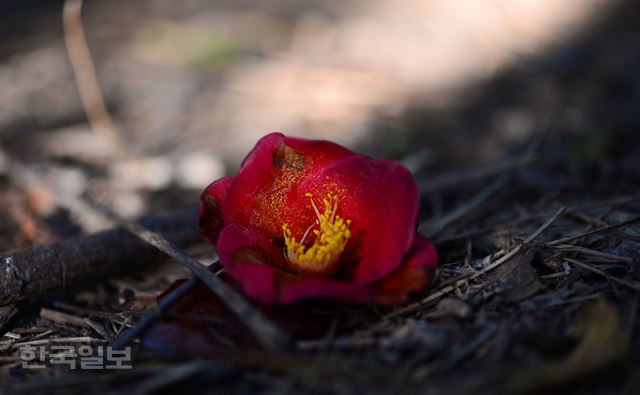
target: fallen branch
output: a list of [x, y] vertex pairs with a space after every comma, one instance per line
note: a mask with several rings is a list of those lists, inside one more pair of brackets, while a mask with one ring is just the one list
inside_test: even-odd
[[619, 284], [627, 287], [637, 292], [640, 292], [640, 284], [622, 279], [614, 276], [604, 271], [582, 262], [575, 259], [569, 258], [565, 258], [565, 262], [566, 261], [585, 270], [595, 273], [604, 277], [608, 280], [615, 282]]
[[94, 133], [102, 133], [125, 154], [129, 153], [115, 126], [105, 104], [89, 48], [85, 37], [81, 14], [83, 0], [66, 0], [64, 4], [63, 15], [64, 38], [70, 63], [73, 71], [82, 105]]
[[[173, 258], [188, 269], [214, 293], [243, 323], [254, 335], [257, 341], [269, 351], [278, 351], [289, 348], [293, 345], [292, 339], [259, 313], [245, 298], [212, 272], [206, 267], [157, 233], [143, 226], [125, 220], [105, 207], [96, 204], [95, 208], [132, 234]], [[191, 286], [190, 282], [196, 280], [191, 280], [182, 288], [187, 290]], [[152, 321], [154, 317], [147, 318]]]
[[[498, 232], [505, 231], [518, 226], [525, 222], [547, 218], [556, 211], [551, 209], [531, 214], [525, 215], [519, 218], [506, 220], [483, 228], [455, 235], [442, 239], [438, 239], [432, 240], [440, 244], [448, 243], [471, 238], [475, 238], [486, 235], [490, 233], [494, 234]], [[629, 195], [575, 206], [567, 208], [565, 212], [568, 215], [583, 215], [582, 211], [606, 207], [609, 208], [618, 207], [640, 199], [640, 194], [637, 193]], [[626, 233], [622, 233], [620, 237], [635, 239], [636, 237]], [[611, 226], [618, 227], [628, 225], [628, 222]], [[604, 227], [610, 225], [600, 221]], [[577, 238], [585, 236], [582, 235]]]
[[633, 264], [634, 260], [633, 258], [629, 257], [610, 254], [595, 250], [583, 247], [563, 244], [558, 245], [553, 247], [560, 251], [575, 252], [600, 258], [610, 261], [619, 262], [629, 264]]
[[[115, 350], [123, 349], [132, 339], [139, 336], [159, 317], [175, 304], [180, 299], [195, 288], [201, 282], [197, 276], [193, 276], [179, 287], [173, 291], [165, 298], [161, 300], [156, 308], [150, 310], [137, 322], [135, 326], [125, 331], [113, 342], [112, 347]], [[208, 269], [221, 267], [217, 262], [212, 264]]]
[[487, 178], [491, 176], [509, 172], [526, 166], [530, 164], [534, 161], [534, 155], [527, 154], [520, 157], [507, 159], [501, 162], [485, 165], [475, 169], [468, 169], [456, 172], [444, 174], [431, 179], [426, 183], [420, 186], [420, 192], [421, 194], [438, 192], [452, 188], [460, 185], [464, 185], [483, 178]]
[[[145, 265], [165, 259], [165, 255], [143, 242], [130, 235], [126, 231], [117, 229], [105, 231], [86, 236], [82, 236], [64, 240], [53, 244], [40, 246], [18, 251], [0, 254], [0, 306], [27, 298], [46, 294], [50, 291], [75, 287], [115, 274], [133, 271]], [[173, 243], [183, 248], [187, 248], [203, 242], [197, 231], [197, 207], [193, 206], [174, 211], [164, 215], [142, 219], [139, 224], [161, 234]]]
[[389, 319], [406, 314], [415, 312], [424, 306], [454, 291], [468, 281], [473, 280], [493, 270], [504, 263], [508, 261], [520, 252], [524, 248], [534, 241], [538, 236], [550, 226], [567, 210], [563, 206], [550, 218], [520, 244], [519, 244], [503, 256], [490, 264], [481, 270], [461, 277], [452, 285], [447, 286], [437, 291], [430, 294], [422, 300], [405, 306], [399, 309], [393, 311], [383, 316], [383, 320]]
[[640, 222], [640, 216], [636, 216], [628, 220], [618, 223], [605, 226], [589, 231], [576, 235], [570, 236], [547, 243], [548, 246], [555, 246], [568, 243], [569, 242], [595, 234], [608, 231]]
[[420, 228], [420, 232], [424, 234], [430, 238], [434, 238], [438, 234], [444, 230], [447, 226], [461, 218], [485, 202], [502, 188], [509, 180], [508, 176], [500, 176], [483, 189], [476, 195], [439, 219], [433, 222], [428, 222]]

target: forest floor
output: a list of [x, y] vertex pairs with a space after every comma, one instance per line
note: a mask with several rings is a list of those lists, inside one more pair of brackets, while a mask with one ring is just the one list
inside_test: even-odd
[[[209, 316], [222, 340], [198, 350], [186, 347], [180, 353], [160, 354], [136, 339], [132, 343], [132, 370], [88, 370], [48, 365], [43, 369], [24, 368], [20, 353], [23, 346], [107, 345], [157, 305], [157, 297], [177, 280], [190, 274], [173, 260], [158, 260], [136, 272], [111, 276], [0, 307], [0, 391], [10, 393], [154, 393], [184, 391], [220, 393], [466, 394], [503, 393], [636, 393], [640, 385], [640, 335], [638, 328], [640, 289], [640, 48], [637, 6], [620, 4], [591, 27], [551, 50], [499, 68], [447, 98], [448, 105], [433, 105], [434, 98], [417, 92], [393, 92], [384, 84], [372, 86], [368, 100], [332, 90], [340, 105], [354, 105], [343, 117], [338, 107], [302, 120], [296, 111], [321, 107], [312, 94], [289, 114], [256, 114], [254, 132], [245, 133], [244, 110], [265, 104], [260, 92], [279, 85], [282, 70], [298, 70], [300, 58], [286, 66], [263, 54], [278, 51], [295, 36], [295, 55], [309, 50], [304, 35], [338, 26], [359, 13], [355, 5], [337, 10], [317, 5], [312, 18], [302, 18], [308, 12], [286, 1], [260, 10], [227, 4], [214, 12], [197, 2], [178, 10], [143, 1], [128, 14], [108, 3], [87, 2], [85, 27], [107, 105], [119, 129], [119, 144], [91, 128], [76, 92], [74, 75], [67, 61], [60, 19], [61, 1], [50, 1], [36, 10], [18, 7], [5, 14], [2, 27], [10, 39], [0, 47], [0, 251], [7, 252], [85, 236], [114, 225], [85, 201], [98, 200], [126, 219], [155, 215], [196, 203], [206, 183], [231, 171], [267, 125], [330, 130], [313, 136], [333, 138], [367, 154], [399, 160], [412, 170], [421, 192], [421, 231], [437, 245], [441, 266], [428, 289], [400, 307], [322, 305], [313, 307], [323, 326], [295, 339], [293, 349], [267, 352], [238, 337], [231, 315]], [[244, 36], [213, 35], [209, 42], [179, 55], [199, 65], [188, 71], [173, 64], [164, 46], [208, 34], [201, 22], [245, 26]], [[204, 263], [210, 263], [215, 253], [205, 242], [189, 246], [188, 252]], [[313, 71], [360, 81], [348, 89], [361, 89], [369, 79], [322, 66]], [[244, 72], [274, 79], [269, 85], [236, 87]], [[287, 76], [300, 84], [301, 97], [319, 81]], [[276, 95], [280, 107], [296, 102], [288, 91]], [[378, 99], [390, 93], [405, 104], [398, 107]], [[366, 71], [373, 80], [387, 72], [383, 66]], [[112, 20], [123, 29], [99, 27], [103, 20]], [[145, 53], [150, 37], [164, 37]], [[141, 60], [131, 60], [131, 51], [144, 52]], [[134, 15], [155, 15], [140, 22]], [[136, 37], [131, 48], [123, 38]]]

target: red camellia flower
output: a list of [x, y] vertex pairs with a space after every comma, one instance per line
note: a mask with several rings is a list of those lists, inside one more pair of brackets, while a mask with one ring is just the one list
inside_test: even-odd
[[286, 137], [279, 133], [272, 133], [262, 138], [244, 160], [237, 175], [220, 179], [209, 185], [201, 196], [200, 231], [217, 249], [221, 265], [251, 299], [268, 304], [281, 304], [310, 299], [322, 299], [358, 303], [370, 301], [389, 305], [403, 302], [409, 293], [424, 289], [437, 264], [437, 250], [427, 239], [416, 232], [419, 203], [417, 189], [409, 171], [398, 163], [386, 160], [376, 160], [353, 152], [334, 143]]

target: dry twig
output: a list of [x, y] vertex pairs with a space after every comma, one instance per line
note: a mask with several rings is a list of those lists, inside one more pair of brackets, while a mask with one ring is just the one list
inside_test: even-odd
[[556, 246], [561, 244], [565, 244], [572, 241], [588, 236], [599, 233], [630, 225], [640, 221], [640, 216], [635, 216], [635, 217], [617, 224], [613, 224], [594, 229], [590, 231], [584, 232], [580, 234], [566, 237], [547, 243], [548, 246]]
[[442, 232], [446, 226], [459, 219], [482, 204], [497, 192], [508, 182], [508, 176], [500, 176], [483, 189], [476, 195], [436, 221], [427, 223], [421, 227], [420, 231], [430, 238]]
[[[135, 326], [123, 332], [114, 342], [111, 346], [116, 350], [124, 348], [132, 339], [142, 334], [156, 319], [190, 291], [201, 282], [198, 276], [193, 276], [188, 280], [172, 292], [165, 298], [161, 300], [157, 307], [148, 311]], [[220, 268], [219, 262], [215, 262], [208, 268], [214, 272]]]
[[120, 149], [123, 154], [127, 152], [126, 147], [122, 142], [105, 105], [103, 97], [96, 74], [94, 65], [84, 32], [81, 15], [83, 0], [66, 0], [64, 4], [63, 15], [64, 37], [69, 59], [72, 67], [82, 104], [90, 124], [95, 133], [102, 133]]
[[570, 245], [561, 244], [554, 247], [561, 251], [577, 252], [582, 254], [594, 256], [608, 260], [630, 264], [634, 263], [633, 262], [633, 258], [605, 253], [600, 251], [595, 250], [583, 247]]
[[512, 258], [517, 254], [526, 246], [534, 240], [564, 213], [565, 209], [564, 207], [557, 211], [555, 215], [550, 218], [525, 240], [520, 244], [515, 247], [506, 254], [481, 270], [472, 274], [465, 275], [456, 281], [454, 285], [447, 286], [431, 294], [419, 302], [413, 303], [397, 310], [391, 312], [383, 317], [383, 319], [388, 319], [417, 311], [423, 306], [441, 298], [441, 297], [454, 291], [466, 282], [477, 278], [482, 275], [495, 269]]
[[[451, 236], [444, 239], [439, 239], [436, 241], [440, 244], [458, 241], [462, 239], [473, 238], [480, 236], [486, 236], [488, 232], [493, 234], [504, 231], [508, 228], [514, 227], [528, 221], [543, 219], [553, 214], [556, 211], [551, 209], [527, 215], [520, 218], [508, 220], [496, 223], [492, 225], [473, 231]], [[591, 203], [569, 207], [564, 212], [569, 215], [579, 214], [581, 211], [606, 207], [616, 207], [636, 201], [640, 199], [640, 194], [637, 193], [612, 199], [608, 199]], [[624, 234], [625, 238], [634, 238], [632, 235]], [[622, 224], [618, 226], [624, 226], [627, 224]]]
[[49, 309], [45, 308], [41, 308], [40, 313], [40, 317], [44, 318], [50, 321], [63, 325], [69, 325], [81, 327], [90, 327], [85, 320], [80, 317], [73, 315]]
[[523, 156], [511, 159], [507, 159], [501, 162], [488, 164], [475, 169], [467, 170], [451, 173], [444, 174], [431, 179], [426, 183], [420, 185], [420, 194], [442, 191], [459, 185], [463, 185], [473, 181], [494, 175], [505, 173], [528, 165], [532, 163], [534, 158], [530, 153]]
[[[107, 230], [96, 234], [68, 239], [53, 244], [40, 246], [18, 251], [0, 254], [0, 305], [5, 305], [26, 298], [45, 294], [53, 290], [85, 285], [90, 281], [145, 265], [163, 259], [164, 255], [120, 230]], [[148, 217], [139, 222], [145, 226], [163, 235], [176, 244], [186, 248], [202, 243], [202, 239], [196, 230], [197, 208], [195, 206], [177, 210], [162, 216]]]
[[151, 231], [137, 224], [125, 220], [103, 207], [96, 207], [124, 229], [173, 258], [190, 270], [197, 277], [210, 288], [213, 293], [221, 299], [226, 305], [252, 332], [258, 341], [266, 348], [273, 351], [289, 348], [293, 344], [291, 339], [265, 318], [256, 310], [238, 293], [230, 287], [206, 267], [170, 242], [159, 234]]
[[616, 277], [605, 272], [590, 265], [584, 263], [575, 259], [569, 258], [565, 258], [565, 262], [566, 261], [579, 267], [585, 270], [595, 273], [604, 277], [611, 281], [612, 281], [627, 287], [637, 292], [640, 292], [640, 284], [638, 283], [632, 282]]

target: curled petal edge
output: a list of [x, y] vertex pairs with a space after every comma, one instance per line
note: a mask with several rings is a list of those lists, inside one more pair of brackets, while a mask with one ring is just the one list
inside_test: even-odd
[[199, 215], [199, 230], [202, 236], [214, 245], [217, 243], [218, 235], [224, 226], [223, 213], [223, 205], [226, 195], [234, 180], [234, 176], [227, 176], [212, 182], [202, 193], [200, 198]]

